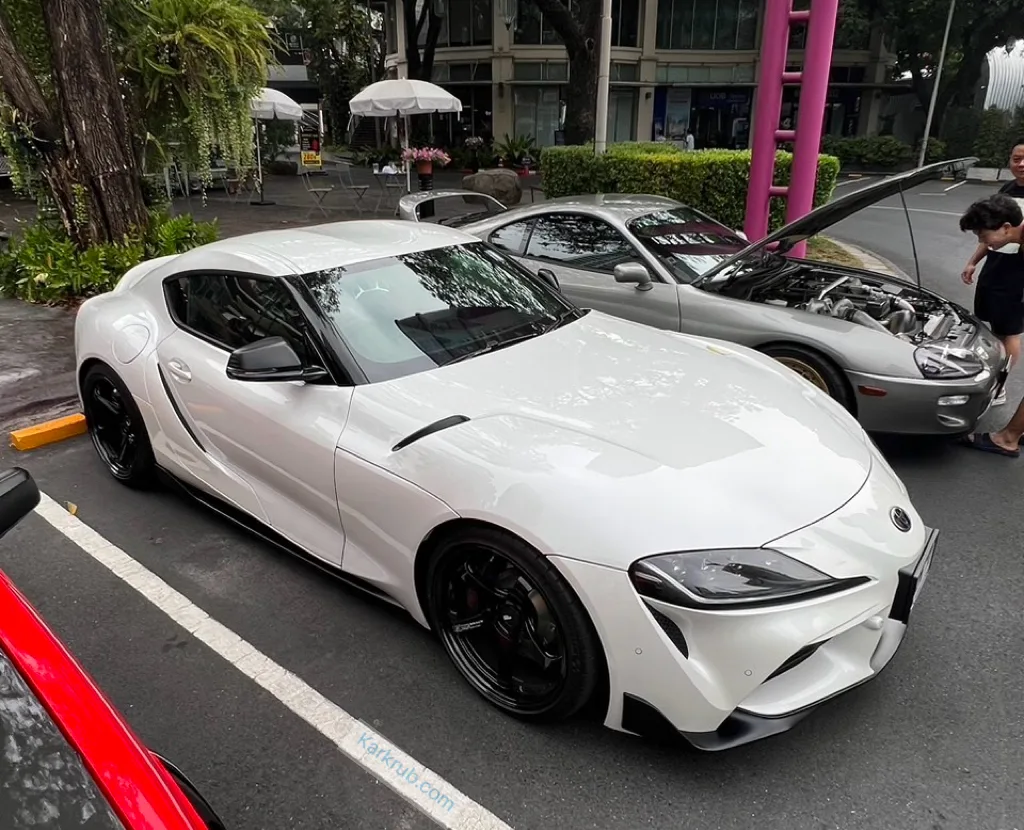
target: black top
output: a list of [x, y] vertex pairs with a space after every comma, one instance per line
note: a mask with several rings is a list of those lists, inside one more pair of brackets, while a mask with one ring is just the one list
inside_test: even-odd
[[[984, 265], [978, 280], [978, 290], [984, 290], [990, 293], [1002, 295], [1018, 300], [1024, 295], [1024, 253], [1019, 245], [1011, 243], [998, 251], [988, 251]], [[1024, 209], [1024, 187], [1011, 180], [1000, 188], [999, 193], [1013, 197]]]

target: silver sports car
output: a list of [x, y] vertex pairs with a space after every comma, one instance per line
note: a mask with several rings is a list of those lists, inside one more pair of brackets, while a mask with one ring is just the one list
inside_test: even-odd
[[[772, 356], [842, 403], [869, 431], [885, 433], [956, 435], [972, 431], [1005, 381], [1008, 357], [996, 336], [965, 308], [913, 283], [870, 271], [784, 256], [792, 247], [873, 203], [938, 177], [964, 160], [934, 164], [888, 178], [825, 205], [752, 245], [738, 232], [677, 201], [654, 195], [602, 194], [558, 198], [508, 209], [490, 197], [457, 189], [409, 194], [398, 204], [401, 218], [458, 226], [511, 255], [537, 275], [555, 284], [573, 303], [660, 328], [737, 342]], [[437, 201], [448, 199], [483, 207], [483, 211], [443, 218]]]

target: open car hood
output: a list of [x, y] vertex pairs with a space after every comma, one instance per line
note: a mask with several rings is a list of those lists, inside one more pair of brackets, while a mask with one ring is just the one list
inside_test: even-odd
[[935, 163], [885, 178], [874, 184], [823, 205], [762, 239], [749, 245], [703, 274], [695, 284], [705, 284], [714, 280], [717, 275], [733, 267], [738, 263], [762, 252], [774, 245], [778, 245], [778, 253], [784, 253], [792, 249], [795, 245], [816, 235], [865, 208], [889, 197], [945, 175], [966, 170], [979, 161], [974, 156]]

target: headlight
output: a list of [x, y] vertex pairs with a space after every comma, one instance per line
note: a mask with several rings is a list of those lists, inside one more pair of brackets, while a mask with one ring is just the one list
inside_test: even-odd
[[979, 374], [984, 368], [978, 357], [968, 349], [949, 347], [936, 343], [919, 346], [914, 353], [915, 361], [924, 376], [930, 378], [966, 378]]
[[869, 581], [867, 577], [837, 579], [774, 550], [762, 548], [699, 551], [661, 554], [639, 560], [630, 567], [629, 573], [633, 586], [641, 595], [671, 604], [703, 609], [744, 607], [807, 599], [844, 590]]

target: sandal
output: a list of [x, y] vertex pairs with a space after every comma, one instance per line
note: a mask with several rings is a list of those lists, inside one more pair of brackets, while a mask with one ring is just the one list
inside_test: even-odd
[[991, 433], [985, 433], [977, 433], [973, 435], [962, 438], [959, 443], [966, 447], [985, 452], [1001, 455], [1012, 458], [1019, 458], [1021, 449], [1009, 450], [996, 444], [991, 437]]

